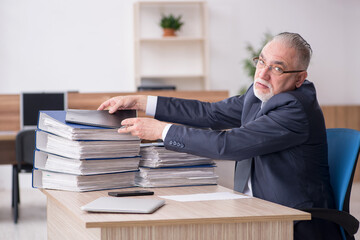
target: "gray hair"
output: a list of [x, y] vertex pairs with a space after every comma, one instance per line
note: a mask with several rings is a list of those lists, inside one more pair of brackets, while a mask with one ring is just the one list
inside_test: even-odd
[[295, 49], [299, 54], [298, 59], [298, 63], [305, 71], [308, 68], [312, 54], [312, 50], [310, 44], [302, 37], [297, 33], [284, 32], [275, 36], [272, 40], [278, 40], [282, 41], [290, 47]]

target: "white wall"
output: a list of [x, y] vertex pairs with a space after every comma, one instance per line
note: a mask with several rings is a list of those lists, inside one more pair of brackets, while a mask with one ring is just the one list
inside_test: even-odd
[[[44, 91], [77, 90], [84, 92], [134, 91], [133, 58], [133, 24], [132, 8], [134, 0], [31, 0], [0, 0], [0, 94], [9, 93], [18, 93], [22, 91]], [[256, 46], [260, 44], [264, 32], [269, 31], [273, 34], [283, 31], [299, 32], [312, 46], [314, 52], [308, 79], [316, 83], [320, 104], [360, 104], [360, 81], [358, 76], [360, 49], [360, 29], [358, 25], [360, 13], [360, 0], [305, 0], [301, 1], [289, 0], [258, 1], [230, 0], [208, 0], [209, 14], [210, 58], [210, 84], [212, 89], [229, 90], [231, 95], [236, 94], [240, 87], [251, 82], [243, 72], [241, 62], [246, 58], [245, 45], [249, 42]], [[3, 165], [0, 169], [0, 188], [11, 188], [11, 168]]]
[[264, 32], [269, 31], [274, 34], [284, 31], [299, 32], [311, 45], [314, 52], [312, 62], [309, 69], [309, 79], [316, 84], [320, 104], [360, 104], [359, 86], [360, 82], [357, 78], [358, 74], [357, 69], [360, 69], [360, 61], [356, 59], [360, 52], [360, 29], [357, 25], [359, 21], [360, 11], [360, 1], [354, 0], [343, 1], [339, 0], [311, 0], [297, 1], [277, 0], [269, 1], [261, 0], [257, 1], [211, 0], [209, 4], [210, 12], [210, 22], [211, 86], [215, 89], [220, 89], [226, 86], [232, 93], [239, 88], [246, 77], [243, 72], [241, 62], [246, 56], [245, 48], [247, 41], [259, 47]]
[[21, 91], [56, 90], [77, 90], [85, 92], [104, 91], [134, 91], [133, 76], [132, 1], [109, 0], [105, 1], [91, 0], [49, 0], [35, 0], [31, 1], [23, 0], [16, 1], [8, 0], [0, 0], [0, 69], [1, 93], [17, 93]]

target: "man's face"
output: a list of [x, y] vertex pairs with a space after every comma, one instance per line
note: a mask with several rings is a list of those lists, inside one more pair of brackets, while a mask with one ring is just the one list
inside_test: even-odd
[[290, 48], [285, 45], [279, 41], [270, 41], [263, 49], [260, 55], [260, 59], [267, 65], [265, 68], [257, 68], [255, 73], [254, 80], [254, 90], [255, 94], [258, 98], [264, 102], [268, 100], [274, 95], [278, 94], [282, 92], [293, 90], [297, 87], [300, 87], [307, 75], [306, 71], [299, 73], [284, 73], [280, 75], [274, 74], [268, 67], [270, 64], [273, 67], [281, 67], [284, 71], [293, 70], [299, 70], [300, 68], [297, 64], [297, 53], [294, 48]]

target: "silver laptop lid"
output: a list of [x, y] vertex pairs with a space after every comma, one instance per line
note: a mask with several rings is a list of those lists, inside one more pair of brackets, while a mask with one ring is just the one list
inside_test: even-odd
[[165, 200], [150, 198], [152, 199], [146, 198], [133, 198], [123, 197], [119, 198], [115, 197], [101, 197], [81, 207], [81, 209], [85, 211], [96, 212], [103, 212], [126, 213], [152, 213], [165, 204]]

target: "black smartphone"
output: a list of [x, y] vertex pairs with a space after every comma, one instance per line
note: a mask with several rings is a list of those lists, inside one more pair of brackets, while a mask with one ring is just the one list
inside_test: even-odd
[[108, 192], [108, 195], [111, 196], [118, 197], [135, 196], [149, 195], [153, 195], [154, 193], [153, 191], [145, 190], [133, 190], [131, 191], [122, 191], [112, 192]]

